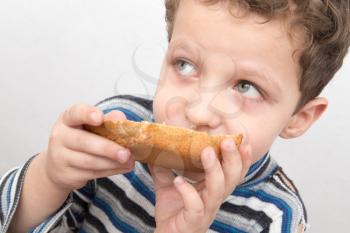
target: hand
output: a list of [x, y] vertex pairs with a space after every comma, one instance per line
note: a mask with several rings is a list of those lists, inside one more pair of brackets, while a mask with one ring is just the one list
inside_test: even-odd
[[168, 169], [155, 166], [149, 166], [155, 183], [156, 198], [155, 217], [157, 227], [155, 232], [176, 232], [180, 233], [191, 232], [206, 232], [214, 220], [219, 209], [224, 200], [232, 193], [235, 188], [244, 178], [251, 164], [252, 159], [250, 146], [242, 145], [238, 151], [232, 140], [225, 139], [221, 144], [221, 148], [223, 160], [221, 165], [216, 157], [213, 149], [209, 147], [205, 148], [201, 154], [201, 160], [203, 164], [205, 172], [205, 180], [193, 185], [189, 183], [182, 177], [178, 176], [174, 179], [172, 171]]
[[129, 150], [124, 148], [112, 141], [86, 131], [81, 128], [83, 124], [97, 126], [102, 124], [104, 120], [122, 120], [126, 119], [125, 114], [119, 111], [114, 111], [105, 116], [99, 108], [86, 105], [74, 105], [62, 113], [53, 128], [50, 137], [47, 150], [42, 153], [38, 156], [46, 174], [50, 181], [54, 183], [55, 187], [70, 191], [84, 186], [88, 180], [109, 176], [114, 174], [130, 172], [134, 166], [134, 159]]

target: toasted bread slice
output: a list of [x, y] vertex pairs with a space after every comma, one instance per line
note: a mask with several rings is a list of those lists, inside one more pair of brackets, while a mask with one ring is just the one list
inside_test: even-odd
[[196, 172], [202, 172], [203, 168], [200, 156], [202, 150], [208, 146], [212, 146], [221, 162], [222, 159], [220, 149], [221, 141], [226, 138], [232, 138], [238, 147], [241, 143], [242, 139], [242, 135], [210, 135], [204, 132], [194, 131], [194, 130], [156, 123], [142, 122], [137, 122], [126, 120], [120, 121], [106, 121], [100, 126], [84, 126], [85, 129], [89, 131], [109, 139], [124, 147], [128, 148], [135, 157], [137, 161], [158, 165], [163, 167]]

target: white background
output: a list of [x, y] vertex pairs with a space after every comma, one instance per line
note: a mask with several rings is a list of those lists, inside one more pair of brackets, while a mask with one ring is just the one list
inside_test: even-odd
[[[123, 1], [117, 0], [94, 1], [88, 0], [36, 0], [32, 1], [18, 0], [5, 0], [0, 2], [0, 139], [0, 175], [4, 174], [9, 169], [22, 163], [31, 156], [45, 148], [51, 128], [60, 112], [74, 103], [85, 103], [94, 104], [103, 98], [116, 94], [124, 93], [146, 95], [153, 95], [156, 83], [146, 83], [146, 90], [137, 78], [133, 64], [152, 77], [158, 77], [159, 69], [166, 44], [163, 0], [146, 1], [142, 0]], [[348, 171], [350, 166], [349, 117], [350, 60], [348, 56], [343, 67], [322, 94], [328, 98], [330, 103], [329, 109], [317, 123], [302, 137], [290, 141], [277, 140], [272, 149], [272, 153], [299, 188], [307, 207], [311, 227], [309, 231], [314, 233], [343, 232], [350, 228], [349, 217], [350, 201], [349, 197], [350, 187], [350, 178]]]

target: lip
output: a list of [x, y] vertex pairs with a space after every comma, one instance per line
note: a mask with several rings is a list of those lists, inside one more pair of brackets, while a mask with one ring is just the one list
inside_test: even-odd
[[[237, 133], [243, 134], [243, 140], [245, 140], [245, 135], [244, 130], [241, 132], [234, 133], [220, 132], [215, 132], [210, 130], [210, 129], [211, 128], [206, 125], [199, 125], [191, 124], [191, 123], [186, 126], [185, 126], [178, 124], [167, 123], [166, 121], [163, 121], [162, 124], [168, 125], [176, 127], [184, 128], [199, 132], [206, 133], [209, 135], [229, 135], [227, 136], [234, 134], [239, 134]], [[242, 142], [243, 144], [243, 141]]]

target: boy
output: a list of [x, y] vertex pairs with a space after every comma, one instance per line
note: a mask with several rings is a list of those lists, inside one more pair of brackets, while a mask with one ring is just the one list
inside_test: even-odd
[[[116, 96], [98, 103], [98, 108], [85, 105], [76, 105], [62, 113], [52, 130], [48, 147], [25, 164], [22, 168], [13, 170], [4, 175], [0, 183], [1, 205], [0, 219], [2, 232], [25, 232], [30, 229], [35, 232], [208, 232], [303, 232], [306, 227], [306, 211], [296, 188], [268, 153], [270, 147], [276, 137], [290, 138], [301, 136], [326, 109], [328, 101], [317, 96], [339, 68], [349, 46], [349, 20], [348, 1], [220, 1], [166, 0], [169, 47], [163, 63], [158, 87], [153, 101], [131, 96]], [[221, 145], [223, 160], [221, 164], [215, 157], [211, 148], [206, 148], [200, 153], [205, 173], [187, 173], [136, 163], [129, 151], [110, 141], [82, 130], [82, 124], [100, 125], [104, 119], [125, 119], [161, 122], [206, 132], [210, 134], [223, 133], [227, 134], [241, 132], [246, 140], [238, 150], [230, 140], [224, 140]]]

